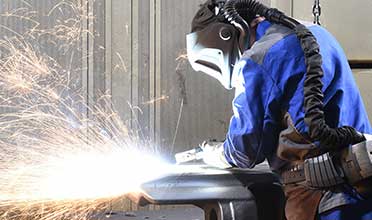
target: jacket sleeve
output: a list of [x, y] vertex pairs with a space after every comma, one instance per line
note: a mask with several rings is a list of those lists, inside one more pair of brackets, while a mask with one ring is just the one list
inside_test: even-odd
[[261, 66], [248, 59], [239, 62], [234, 71], [233, 83], [235, 87], [235, 97], [233, 101], [233, 111], [234, 115], [231, 119], [229, 128], [226, 139], [224, 143], [224, 150], [226, 159], [231, 165], [243, 168], [251, 168], [265, 159], [264, 152], [271, 150], [264, 147], [272, 148], [276, 138], [274, 133], [275, 125], [271, 122], [273, 117], [268, 110], [270, 104], [273, 98], [275, 87], [272, 79], [265, 72]]

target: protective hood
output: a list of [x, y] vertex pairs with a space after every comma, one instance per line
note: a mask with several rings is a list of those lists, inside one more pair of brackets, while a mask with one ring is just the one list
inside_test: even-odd
[[232, 88], [231, 82], [232, 74], [235, 63], [237, 63], [241, 56], [238, 47], [237, 31], [233, 26], [223, 23], [213, 23], [200, 31], [198, 31], [187, 35], [187, 52], [189, 61], [194, 70], [203, 72], [217, 79], [227, 90]]
[[187, 52], [189, 61], [194, 70], [203, 72], [217, 79], [227, 90], [232, 88], [231, 82], [234, 65], [237, 63], [241, 56], [242, 51], [240, 51], [239, 40], [239, 30], [228, 22], [222, 12], [223, 5], [225, 4], [225, 0], [209, 0], [203, 4], [195, 16], [192, 23], [192, 33], [187, 35]]

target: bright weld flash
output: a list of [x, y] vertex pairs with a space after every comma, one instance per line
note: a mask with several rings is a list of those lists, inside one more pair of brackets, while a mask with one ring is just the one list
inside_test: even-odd
[[169, 169], [169, 165], [158, 159], [142, 153], [133, 151], [120, 150], [106, 153], [98, 152], [80, 152], [76, 154], [65, 155], [61, 159], [54, 161], [49, 161], [43, 165], [43, 169], [48, 168], [40, 171], [45, 173], [40, 177], [40, 182], [35, 184], [39, 185], [41, 190], [36, 195], [32, 195], [29, 199], [54, 200], [73, 200], [109, 198], [117, 196], [121, 196], [131, 192], [136, 192], [140, 190], [139, 188], [142, 183], [152, 180], [165, 174]]
[[[145, 153], [134, 150], [117, 149], [117, 147], [111, 147], [112, 151], [104, 152], [96, 150], [82, 151], [84, 150], [77, 151], [71, 146], [71, 152], [67, 152], [57, 157], [50, 157], [45, 161], [33, 166], [28, 165], [26, 168], [19, 167], [17, 170], [18, 175], [13, 175], [12, 180], [14, 191], [8, 190], [8, 194], [1, 197], [1, 201], [60, 201], [91, 200], [108, 199], [123, 196], [129, 193], [139, 192], [141, 184], [157, 178], [170, 172], [172, 166], [157, 158]], [[109, 150], [109, 147], [104, 148]]]

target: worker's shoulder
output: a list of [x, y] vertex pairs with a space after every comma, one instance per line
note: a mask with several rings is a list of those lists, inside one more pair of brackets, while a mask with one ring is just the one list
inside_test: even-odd
[[[254, 62], [260, 65], [264, 63], [265, 58], [269, 55], [270, 58], [270, 64], [274, 64], [272, 62], [280, 62], [286, 59], [283, 58], [291, 58], [300, 56], [304, 56], [298, 39], [296, 36], [295, 31], [286, 27], [282, 25], [276, 24], [272, 24], [266, 31], [262, 38], [255, 42], [251, 49], [245, 51], [242, 57], [244, 59], [250, 59]], [[329, 39], [330, 35], [325, 29], [319, 26], [305, 21], [301, 21], [301, 23], [309, 28], [311, 32], [313, 32], [316, 37]]]
[[[273, 47], [283, 40], [288, 36], [294, 34], [294, 31], [288, 28], [281, 25], [276, 24], [272, 24], [266, 31], [262, 38], [257, 41], [253, 44], [252, 48], [244, 52], [244, 53], [242, 57], [244, 59], [250, 59], [256, 63], [261, 65], [263, 62], [265, 58], [268, 53], [273, 53]], [[281, 48], [276, 48], [279, 49]]]

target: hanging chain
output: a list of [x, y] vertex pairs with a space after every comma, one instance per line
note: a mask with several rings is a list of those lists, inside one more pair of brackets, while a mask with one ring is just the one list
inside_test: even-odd
[[320, 20], [321, 13], [321, 9], [320, 0], [314, 0], [313, 10], [314, 20], [314, 24], [316, 24], [321, 25]]

